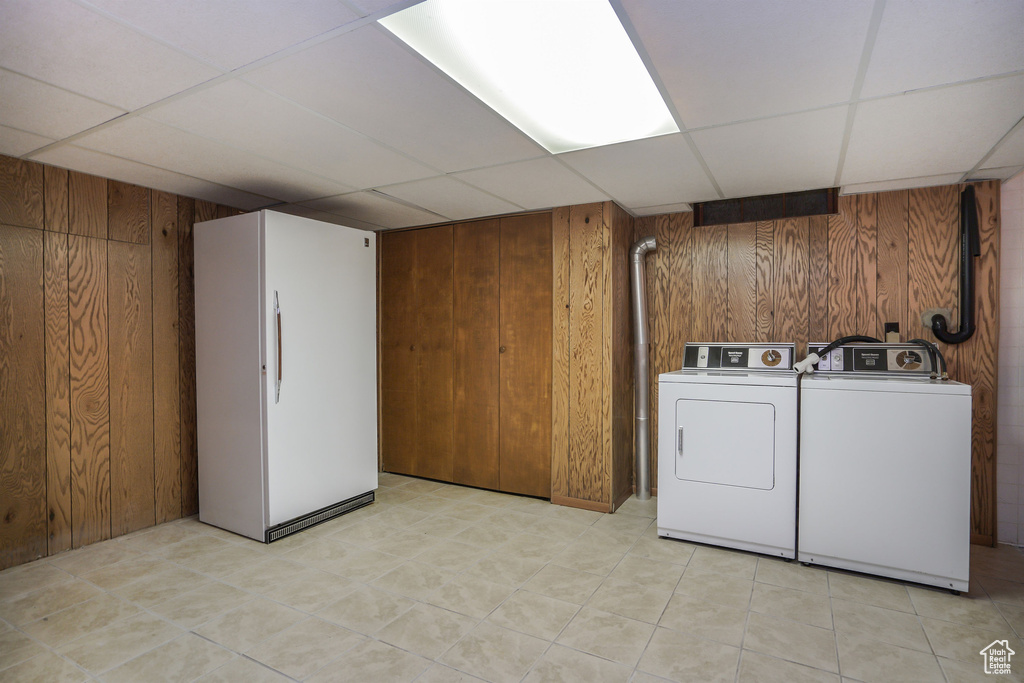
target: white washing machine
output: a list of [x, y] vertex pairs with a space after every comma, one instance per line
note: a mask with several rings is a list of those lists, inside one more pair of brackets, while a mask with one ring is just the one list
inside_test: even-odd
[[920, 347], [910, 345], [877, 344], [841, 347], [818, 363], [818, 371], [801, 379], [799, 561], [824, 565], [962, 591], [968, 590], [970, 522], [971, 434], [971, 386], [962, 383], [929, 379], [930, 360]]
[[659, 375], [658, 535], [790, 558], [795, 558], [797, 479], [797, 377], [793, 370], [794, 344], [732, 344], [688, 343], [685, 348], [683, 370]]

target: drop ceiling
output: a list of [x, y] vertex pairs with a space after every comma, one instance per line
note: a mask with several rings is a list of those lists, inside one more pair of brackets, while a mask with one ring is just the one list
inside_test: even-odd
[[[612, 0], [612, 4], [668, 103], [681, 133], [552, 155], [383, 29], [376, 20], [416, 3], [408, 0], [4, 0], [0, 5], [0, 153], [253, 210], [265, 207], [367, 229], [387, 229], [611, 199], [636, 216], [685, 210], [694, 202], [833, 186], [854, 193], [984, 179], [1009, 179], [1024, 167], [1024, 0]], [[579, 103], [581, 115], [617, 94], [609, 90]]]

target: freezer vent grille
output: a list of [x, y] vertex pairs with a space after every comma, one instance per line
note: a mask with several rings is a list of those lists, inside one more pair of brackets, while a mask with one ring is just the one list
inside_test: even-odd
[[326, 521], [374, 502], [375, 496], [373, 490], [367, 493], [321, 509], [304, 516], [280, 524], [267, 530], [265, 542], [270, 543], [281, 538]]

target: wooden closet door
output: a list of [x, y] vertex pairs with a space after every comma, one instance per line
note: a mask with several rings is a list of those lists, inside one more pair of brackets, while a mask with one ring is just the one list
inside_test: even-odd
[[454, 313], [455, 351], [454, 402], [454, 482], [492, 490], [499, 487], [499, 260], [499, 220], [488, 220], [454, 225]]
[[500, 337], [499, 341], [500, 467], [500, 490], [548, 498], [551, 494], [551, 374], [552, 352], [552, 247], [550, 214], [535, 214], [500, 219]]
[[448, 225], [412, 231], [416, 238], [416, 261], [414, 269], [416, 317], [415, 360], [416, 422], [414, 451], [415, 459], [410, 474], [452, 482], [453, 468], [453, 384], [454, 361], [453, 306], [453, 227]]
[[44, 314], [44, 235], [41, 230], [0, 225], [0, 520], [0, 569], [26, 562], [47, 554], [46, 437]]
[[416, 360], [415, 353], [416, 327], [416, 310], [415, 271], [417, 238], [413, 231], [381, 234], [381, 319], [380, 324], [381, 346], [381, 447], [383, 467], [386, 471], [412, 474], [415, 468], [416, 457]]

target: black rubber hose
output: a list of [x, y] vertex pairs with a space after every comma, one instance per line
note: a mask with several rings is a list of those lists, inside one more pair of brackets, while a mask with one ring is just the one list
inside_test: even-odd
[[935, 314], [931, 320], [931, 328], [937, 339], [948, 344], [958, 344], [968, 340], [973, 334], [975, 330], [974, 296], [975, 292], [974, 258], [981, 254], [980, 239], [975, 191], [973, 185], [968, 185], [961, 194], [960, 211], [961, 242], [960, 247], [960, 329], [954, 333], [948, 331], [948, 322], [942, 314]]
[[931, 373], [931, 378], [934, 379], [939, 376], [937, 355], [938, 349], [932, 343], [922, 339], [912, 339], [907, 342], [919, 345], [927, 351], [930, 361]]
[[858, 342], [873, 343], [881, 343], [879, 339], [862, 335], [851, 335], [837, 339], [829, 344], [819, 351], [806, 357], [794, 365], [794, 371], [800, 374], [813, 372], [813, 365], [809, 362], [812, 355], [817, 355], [819, 361], [832, 351], [845, 344]]
[[[938, 373], [943, 380], [948, 380], [948, 376], [946, 362], [943, 355], [936, 345], [930, 341], [922, 339], [912, 339], [907, 343], [916, 343], [928, 349], [930, 355], [932, 360], [932, 364], [933, 372]], [[941, 367], [941, 372], [937, 369]]]
[[861, 342], [866, 343], [881, 343], [881, 340], [873, 337], [862, 335], [850, 335], [835, 340], [818, 352], [819, 357], [823, 357], [827, 354], [839, 347], [851, 343]]

